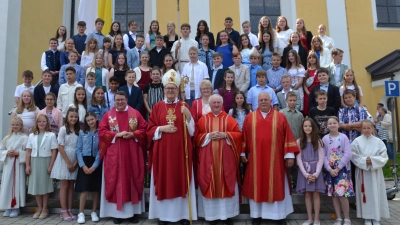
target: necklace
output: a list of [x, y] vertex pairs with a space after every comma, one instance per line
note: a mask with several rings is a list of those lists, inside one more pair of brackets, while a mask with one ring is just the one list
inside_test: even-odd
[[165, 103], [165, 107], [167, 115], [166, 118], [168, 125], [176, 126], [174, 124], [174, 122], [176, 119], [176, 113], [175, 115], [177, 104], [178, 106], [178, 102], [176, 102], [175, 108], [167, 108], [167, 103]]

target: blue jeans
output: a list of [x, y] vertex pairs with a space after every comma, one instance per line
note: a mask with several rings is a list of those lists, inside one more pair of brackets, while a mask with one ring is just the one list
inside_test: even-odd
[[383, 140], [384, 144], [385, 143], [387, 150], [387, 155], [388, 153], [389, 160], [394, 160], [394, 154], [393, 143], [386, 141], [388, 140]]

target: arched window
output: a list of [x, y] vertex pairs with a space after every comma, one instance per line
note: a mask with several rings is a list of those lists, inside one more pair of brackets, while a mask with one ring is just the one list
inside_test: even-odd
[[128, 31], [128, 25], [129, 21], [134, 20], [136, 21], [138, 25], [137, 32], [143, 34], [144, 32], [144, 0], [115, 0], [114, 15], [114, 21], [117, 21], [121, 23], [121, 30], [123, 34], [127, 33]]
[[281, 15], [280, 4], [280, 0], [250, 0], [249, 3], [250, 20], [252, 29], [251, 32], [255, 34], [259, 33], [258, 32], [258, 25], [259, 21], [262, 16], [267, 16], [271, 19], [271, 23], [272, 27], [275, 27], [277, 18]]

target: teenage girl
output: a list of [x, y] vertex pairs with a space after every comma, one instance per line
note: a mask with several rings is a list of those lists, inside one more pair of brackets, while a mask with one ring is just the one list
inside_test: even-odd
[[146, 85], [143, 92], [144, 104], [145, 107], [149, 115], [150, 114], [151, 114], [153, 106], [158, 102], [163, 100], [164, 98], [163, 85], [161, 82], [161, 69], [156, 66], [151, 69], [151, 76], [152, 82]]
[[54, 164], [56, 159], [58, 145], [56, 136], [52, 131], [50, 127], [50, 123], [46, 115], [40, 114], [37, 118], [31, 134], [29, 136], [26, 148], [26, 173], [29, 177], [28, 194], [35, 195], [38, 207], [36, 212], [33, 216], [34, 219], [43, 219], [48, 217], [48, 203], [50, 195], [48, 194], [54, 191], [53, 185], [53, 181], [50, 176]]
[[140, 55], [140, 64], [138, 67], [134, 68], [134, 70], [136, 74], [136, 80], [135, 82], [142, 91], [143, 91], [146, 85], [150, 83], [151, 83], [150, 71], [151, 69], [149, 65], [150, 56], [148, 52], [142, 52]]
[[242, 34], [240, 37], [240, 41], [238, 51], [240, 51], [240, 52], [242, 56], [242, 64], [243, 64], [250, 67], [251, 66], [250, 59], [250, 54], [254, 52], [255, 50], [251, 44], [249, 38], [247, 34]]
[[363, 95], [361, 86], [358, 86], [355, 77], [354, 72], [352, 69], [348, 69], [344, 71], [344, 80], [343, 84], [340, 88], [339, 90], [341, 97], [341, 101], [342, 107], [345, 107], [344, 101], [343, 94], [345, 90], [349, 89], [354, 91], [356, 95], [356, 98], [355, 105], [357, 105], [362, 108], [364, 106], [363, 101]]
[[58, 51], [63, 52], [65, 49], [65, 42], [67, 38], [67, 31], [65, 26], [61, 26], [57, 29], [55, 37], [58, 41], [58, 45], [59, 44], [57, 48]]
[[321, 66], [322, 67], [326, 67], [330, 64], [332, 59], [330, 53], [329, 49], [325, 48], [323, 45], [321, 38], [317, 36], [314, 36], [312, 39], [311, 43], [311, 47], [310, 51], [314, 53], [318, 56], [318, 60]]
[[[308, 115], [309, 109], [308, 102], [310, 93], [313, 87], [318, 86], [320, 82], [318, 80], [317, 71], [320, 67], [320, 66], [317, 55], [314, 52], [310, 52], [307, 58], [307, 62], [308, 62], [303, 84], [304, 96], [304, 102], [303, 113], [304, 115]], [[313, 81], [312, 83], [309, 81]]]
[[237, 92], [236, 92], [234, 96], [234, 100], [233, 104], [232, 109], [229, 110], [229, 114], [237, 121], [239, 125], [239, 129], [242, 130], [243, 123], [245, 118], [247, 114], [248, 114], [252, 111], [247, 107], [246, 101], [246, 97], [244, 93], [245, 92], [239, 91]]
[[288, 74], [291, 78], [291, 83], [292, 83], [291, 87], [295, 90], [299, 90], [299, 94], [301, 99], [301, 105], [300, 109], [302, 112], [303, 108], [303, 102], [304, 96], [303, 85], [303, 80], [305, 76], [305, 71], [304, 67], [300, 64], [300, 58], [296, 51], [292, 49], [288, 53], [286, 68], [288, 72]]
[[108, 90], [108, 75], [109, 71], [105, 68], [104, 61], [104, 57], [102, 52], [100, 51], [98, 51], [98, 52], [94, 54], [94, 57], [91, 63], [91, 65], [86, 71], [86, 75], [91, 72], [95, 73], [96, 77], [96, 81], [95, 86], [101, 86], [107, 90]]
[[103, 40], [103, 48], [100, 50], [99, 51], [103, 52], [103, 56], [104, 64], [106, 69], [109, 70], [110, 68], [108, 60], [108, 54], [110, 49], [112, 45], [112, 41], [111, 38], [107, 37], [106, 36]]
[[94, 38], [90, 38], [92, 39], [89, 39], [86, 45], [85, 51], [82, 52], [81, 61], [81, 65], [83, 68], [84, 66], [85, 72], [87, 68], [89, 68], [93, 60], [94, 56], [94, 54], [98, 52], [99, 51], [98, 44], [97, 40]]
[[154, 21], [151, 21], [148, 33], [147, 33], [145, 38], [146, 48], [149, 51], [153, 49], [156, 45], [155, 40], [156, 42], [156, 36], [161, 34], [159, 31], [159, 22], [156, 20], [152, 20]]
[[290, 35], [292, 32], [293, 34], [293, 30], [289, 28], [286, 17], [282, 16], [279, 16], [277, 20], [276, 27], [275, 36], [277, 44], [277, 51], [281, 56], [283, 53], [284, 48], [287, 46], [287, 45], [289, 41]]
[[126, 50], [123, 43], [123, 37], [121, 34], [117, 34], [114, 39], [113, 47], [109, 50], [108, 59], [108, 66], [109, 64], [110, 68], [114, 68], [114, 66], [117, 62], [117, 57], [122, 53], [126, 54]]
[[223, 54], [223, 59], [222, 63], [223, 67], [228, 67], [233, 65], [234, 64], [232, 56], [235, 54], [239, 53], [238, 49], [230, 38], [228, 32], [224, 30], [223, 30], [219, 32], [219, 39], [216, 40], [216, 46], [215, 51]]
[[47, 115], [48, 119], [49, 119], [50, 127], [53, 133], [55, 133], [57, 137], [60, 129], [63, 125], [63, 120], [61, 111], [57, 108], [55, 107], [56, 99], [57, 99], [55, 95], [51, 92], [50, 91], [47, 95], [46, 93], [45, 99], [46, 107], [40, 111], [39, 111], [38, 115], [39, 114]]
[[260, 64], [262, 65], [263, 70], [267, 71], [269, 69], [272, 67], [272, 55], [274, 52], [273, 42], [274, 42], [272, 34], [268, 31], [264, 31], [264, 32], [262, 35], [262, 41], [260, 46], [261, 46], [259, 51], [261, 55], [261, 60]]
[[129, 66], [127, 65], [127, 61], [126, 54], [124, 53], [120, 53], [118, 56], [116, 61], [113, 67], [110, 71], [108, 77], [109, 78], [113, 77], [114, 76], [118, 78], [120, 87], [125, 86], [127, 83], [125, 79], [125, 75], [126, 71], [130, 70]]
[[222, 87], [218, 89], [217, 93], [221, 95], [223, 99], [223, 105], [225, 112], [229, 112], [230, 108], [231, 110], [233, 105], [234, 99], [234, 93], [238, 91], [239, 89], [236, 87], [235, 82], [234, 74], [226, 71], [224, 75], [224, 80], [222, 84]]
[[[110, 28], [110, 32], [109, 33], [106, 37], [110, 38], [111, 42], [111, 46], [113, 44], [115, 36], [118, 34], [121, 34], [122, 36], [121, 28], [119, 27], [121, 27], [119, 22], [116, 21], [112, 23]], [[104, 43], [104, 40], [103, 41]]]
[[65, 42], [65, 51], [60, 53], [60, 66], [67, 64], [70, 62], [68, 58], [69, 52], [76, 51], [75, 48], [74, 42], [72, 38], [68, 38]]
[[76, 155], [76, 149], [79, 132], [78, 110], [74, 108], [69, 108], [64, 123], [65, 124], [60, 130], [58, 138], [58, 150], [59, 152], [55, 161], [54, 166], [51, 172], [51, 178], [57, 179], [61, 181], [61, 186], [59, 194], [60, 196], [60, 203], [62, 208], [60, 218], [65, 221], [71, 221], [77, 218], [72, 213], [72, 206], [74, 190], [74, 186], [77, 175], [77, 171], [78, 163]]
[[298, 32], [294, 32], [290, 34], [289, 42], [286, 48], [285, 46], [282, 57], [282, 61], [281, 65], [282, 67], [286, 67], [288, 52], [291, 50], [295, 50], [299, 56], [300, 58], [300, 62], [302, 65], [302, 66], [306, 68], [307, 66], [307, 61], [308, 51], [304, 48], [300, 39], [300, 35]]
[[[303, 122], [300, 137], [297, 141], [297, 144], [301, 150], [299, 154], [296, 156], [297, 164], [299, 167], [296, 189], [297, 193], [304, 193], [308, 219], [302, 225], [319, 225], [320, 199], [320, 193], [325, 193], [326, 188], [323, 177], [322, 170], [324, 162], [324, 151], [323, 144], [318, 134], [318, 128], [311, 118], [306, 118]], [[314, 222], [312, 219], [312, 201], [314, 204]]]
[[87, 107], [86, 91], [85, 88], [81, 87], [77, 87], [75, 90], [74, 98], [74, 102], [68, 106], [71, 108], [73, 108], [77, 109], [79, 117], [79, 119], [78, 123], [81, 129], [85, 128], [84, 127], [84, 116], [86, 115]]
[[307, 31], [304, 21], [302, 18], [298, 18], [296, 21], [296, 30], [300, 35], [300, 39], [304, 48], [305, 48], [307, 53], [311, 50], [311, 43], [313, 36], [311, 32], [312, 31]]
[[27, 91], [22, 92], [21, 97], [18, 105], [12, 113], [11, 116], [13, 118], [18, 116], [19, 117], [23, 120], [23, 124], [24, 124], [23, 130], [25, 134], [29, 135], [30, 132], [35, 123], [36, 119], [37, 116], [40, 110], [39, 109], [35, 104], [33, 95], [29, 90], [25, 90]]
[[94, 89], [91, 101], [87, 111], [88, 113], [91, 112], [95, 113], [96, 117], [100, 122], [103, 116], [109, 109], [106, 105], [104, 97], [104, 91], [102, 87], [100, 86], [98, 86]]
[[175, 31], [175, 23], [171, 21], [167, 23], [167, 33], [168, 34], [164, 35], [164, 47], [165, 47], [169, 50], [171, 50], [172, 47], [174, 42], [178, 40], [178, 36]]
[[275, 30], [272, 26], [270, 18], [268, 16], [264, 16], [259, 19], [258, 33], [258, 39], [259, 43], [263, 43], [263, 34], [267, 31], [270, 33], [274, 51], [272, 52], [277, 52], [277, 43], [275, 35], [276, 31]]

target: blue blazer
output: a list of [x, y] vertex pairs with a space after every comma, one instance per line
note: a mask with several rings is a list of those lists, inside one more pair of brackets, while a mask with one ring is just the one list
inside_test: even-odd
[[131, 90], [131, 94], [129, 94], [129, 90], [127, 85], [126, 85], [119, 88], [119, 91], [123, 91], [127, 94], [128, 98], [128, 105], [140, 112], [142, 108], [144, 103], [142, 91], [139, 87], [133, 86]]

